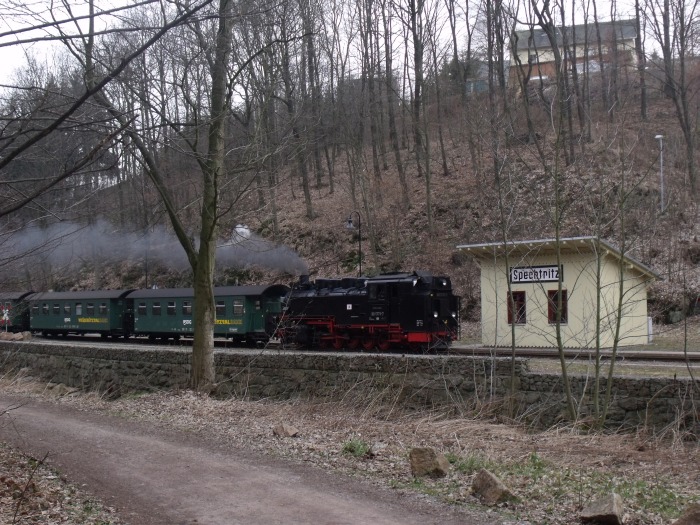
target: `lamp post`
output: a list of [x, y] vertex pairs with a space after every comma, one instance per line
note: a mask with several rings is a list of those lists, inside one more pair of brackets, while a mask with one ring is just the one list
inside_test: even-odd
[[664, 135], [659, 134], [654, 137], [659, 141], [660, 155], [660, 209], [663, 214], [664, 208], [664, 186], [663, 163], [663, 141]]
[[358, 245], [359, 265], [359, 271], [358, 276], [362, 276], [362, 245], [361, 240], [362, 236], [361, 227], [361, 217], [359, 211], [352, 211], [346, 222], [346, 228], [349, 230], [355, 230], [355, 225], [353, 221], [353, 214], [357, 214]]

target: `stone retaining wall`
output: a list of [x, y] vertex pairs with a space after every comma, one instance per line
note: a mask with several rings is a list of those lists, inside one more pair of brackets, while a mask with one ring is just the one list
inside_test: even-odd
[[[680, 433], [690, 432], [700, 437], [700, 385], [692, 383], [689, 379], [653, 378], [619, 376], [613, 378], [611, 393], [612, 400], [608, 412], [607, 423], [609, 427], [632, 428], [650, 427], [658, 431], [669, 430]], [[521, 386], [518, 398], [521, 404], [520, 413], [539, 427], [548, 427], [565, 418], [566, 406], [564, 399], [561, 376], [553, 374], [527, 373], [520, 377]], [[594, 377], [578, 376], [569, 376], [572, 393], [578, 405], [580, 418], [590, 417], [594, 412], [592, 400], [594, 389]], [[602, 404], [607, 388], [607, 380], [600, 380], [599, 396]]]
[[[486, 407], [498, 409], [503, 398], [510, 393], [511, 360], [506, 358], [418, 355], [393, 355], [279, 352], [274, 350], [222, 350], [215, 353], [219, 396], [233, 395], [250, 399], [308, 397], [341, 400], [373, 406], [398, 406], [402, 408], [448, 408], [459, 414]], [[114, 396], [130, 391], [176, 390], [188, 388], [190, 369], [190, 349], [145, 349], [115, 345], [106, 349], [29, 342], [0, 342], [0, 370], [6, 372], [25, 368], [40, 379], [83, 389], [95, 389]], [[693, 386], [688, 380], [658, 379], [638, 379], [625, 377], [614, 379], [610, 424], [625, 427], [649, 426], [659, 429], [672, 425], [700, 434], [697, 388], [693, 399]], [[518, 358], [515, 363], [515, 387], [518, 410], [523, 420], [541, 428], [557, 423], [565, 412], [560, 375], [530, 373], [526, 361]], [[590, 411], [591, 378], [572, 377], [572, 388], [584, 416]]]

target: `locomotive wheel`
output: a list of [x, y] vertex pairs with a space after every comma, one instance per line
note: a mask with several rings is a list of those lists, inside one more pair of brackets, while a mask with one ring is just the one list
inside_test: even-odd
[[375, 344], [373, 340], [371, 339], [367, 339], [362, 342], [362, 345], [365, 351], [370, 351], [374, 348]]
[[335, 350], [339, 350], [343, 349], [345, 345], [343, 340], [339, 338], [335, 338], [332, 345]]
[[381, 340], [377, 345], [380, 351], [385, 352], [389, 350], [391, 346], [390, 342], [387, 340]]
[[352, 350], [353, 350], [357, 349], [360, 345], [361, 343], [359, 338], [351, 338], [348, 343], [347, 347]]

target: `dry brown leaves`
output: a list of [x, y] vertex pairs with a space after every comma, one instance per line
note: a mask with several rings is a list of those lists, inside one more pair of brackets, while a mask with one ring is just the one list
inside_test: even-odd
[[[569, 428], [552, 429], [546, 432], [531, 433], [515, 426], [461, 418], [448, 419], [437, 413], [392, 414], [388, 417], [382, 409], [366, 409], [371, 403], [358, 404], [358, 399], [344, 404], [295, 400], [284, 402], [253, 402], [237, 399], [214, 399], [187, 392], [123, 397], [115, 401], [104, 401], [94, 394], [71, 395], [54, 400], [89, 410], [150, 422], [163, 427], [201, 433], [203, 439], [214, 439], [220, 444], [277, 456], [356, 476], [422, 497], [426, 494], [459, 505], [480, 505], [470, 491], [471, 481], [479, 467], [487, 467], [501, 477], [519, 497], [519, 502], [496, 509], [503, 519], [514, 524], [572, 523], [580, 508], [593, 498], [614, 490], [622, 493], [626, 511], [625, 524], [668, 524], [691, 501], [700, 501], [700, 446], [672, 438], [658, 439], [639, 434], [604, 434], [582, 435]], [[432, 446], [446, 454], [453, 464], [449, 477], [439, 480], [413, 480], [407, 460], [408, 451], [415, 446]], [[32, 478], [37, 487], [53, 486], [36, 490], [48, 494], [53, 491], [64, 495], [33, 504], [33, 512], [61, 509], [72, 513], [62, 501], [79, 499], [73, 491], [50, 472], [37, 471]], [[369, 445], [371, 452], [358, 458], [342, 450], [350, 440], [359, 440]], [[289, 423], [301, 431], [297, 438], [280, 438], [273, 435], [272, 429], [280, 423]], [[5, 390], [38, 396], [27, 384], [2, 384]], [[24, 479], [21, 466], [9, 466], [18, 486], [26, 483], [27, 466], [24, 460]], [[62, 523], [94, 523], [89, 521], [71, 521], [67, 515]], [[13, 498], [3, 486], [3, 498]], [[3, 458], [3, 472], [9, 468]], [[28, 520], [17, 523], [38, 523]]]
[[44, 465], [41, 458], [28, 457], [0, 442], [0, 523], [18, 525], [61, 525], [90, 525], [117, 524], [121, 523], [114, 515], [114, 510], [103, 505], [86, 491], [68, 483], [55, 472]]

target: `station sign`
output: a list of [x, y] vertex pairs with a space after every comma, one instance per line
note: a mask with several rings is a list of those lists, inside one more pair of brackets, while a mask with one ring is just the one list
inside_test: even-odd
[[522, 283], [558, 282], [561, 278], [563, 282], [563, 264], [560, 268], [553, 264], [552, 266], [539, 266], [517, 267], [510, 267], [509, 276], [511, 284]]

